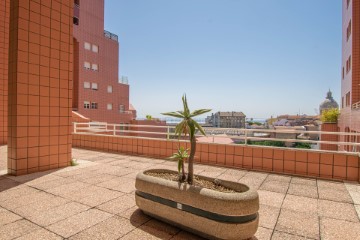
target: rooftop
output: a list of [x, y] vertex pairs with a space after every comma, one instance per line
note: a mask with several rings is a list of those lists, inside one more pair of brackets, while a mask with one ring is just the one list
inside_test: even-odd
[[[176, 169], [175, 162], [165, 160], [100, 152], [73, 148], [73, 155], [78, 161], [79, 165], [71, 167], [16, 177], [0, 174], [0, 239], [100, 239], [202, 239], [196, 236], [144, 215], [137, 207], [134, 200], [135, 178], [138, 171], [149, 168], [165, 168]], [[360, 184], [329, 181], [225, 168], [197, 164], [194, 170], [202, 175], [243, 182], [257, 189], [260, 196], [260, 224], [255, 239], [358, 239], [360, 230]], [[1, 146], [0, 151], [0, 173], [5, 167], [7, 146]]]

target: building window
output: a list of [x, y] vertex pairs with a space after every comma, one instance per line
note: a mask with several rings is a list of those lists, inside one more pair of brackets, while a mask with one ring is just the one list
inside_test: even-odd
[[98, 51], [98, 46], [93, 44], [92, 47], [92, 51], [97, 53]]
[[107, 110], [112, 110], [112, 105], [113, 104], [109, 103], [107, 105]]
[[345, 75], [345, 71], [343, 66], [342, 68], [342, 79], [344, 79]]
[[79, 19], [77, 17], [73, 17], [73, 24], [78, 25], [79, 25]]
[[84, 87], [85, 89], [89, 89], [90, 87], [90, 82], [84, 82]]
[[107, 88], [107, 92], [110, 93], [112, 93], [112, 86], [108, 86]]
[[348, 73], [351, 69], [351, 56], [349, 56], [348, 60], [346, 62], [346, 73]]
[[84, 42], [84, 47], [86, 50], [90, 50], [91, 48], [91, 44], [87, 42]]
[[98, 71], [98, 65], [96, 64], [92, 64], [91, 68], [93, 69], [91, 70]]
[[90, 63], [88, 62], [84, 62], [84, 68], [86, 69], [90, 69]]
[[350, 19], [347, 29], [347, 41], [348, 41], [351, 35], [352, 29], [352, 23]]
[[342, 97], [341, 104], [341, 108], [344, 108], [344, 97]]
[[119, 105], [119, 111], [120, 113], [124, 113], [125, 111], [125, 106], [123, 105]]
[[91, 109], [98, 109], [98, 104], [95, 102], [91, 102]]
[[74, 0], [74, 4], [79, 6], [80, 4], [80, 0]]
[[345, 97], [347, 98], [345, 99], [346, 101], [345, 105], [346, 104], [345, 106], [348, 107], [346, 106], [350, 106], [350, 92], [348, 92]]
[[84, 108], [86, 109], [90, 109], [90, 102], [86, 101], [84, 101]]
[[96, 83], [92, 83], [91, 86], [92, 89], [94, 90], [98, 90], [98, 84]]
[[350, 4], [350, 0], [347, 0], [347, 8], [348, 8]]

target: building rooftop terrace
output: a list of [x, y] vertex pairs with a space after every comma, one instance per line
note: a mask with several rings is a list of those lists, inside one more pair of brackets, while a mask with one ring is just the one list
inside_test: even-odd
[[[4, 174], [7, 147], [3, 145], [0, 149], [0, 169], [4, 173], [0, 177], [0, 239], [146, 239], [202, 239], [194, 235], [144, 215], [136, 206], [134, 197], [136, 173], [143, 169], [154, 168], [176, 169], [176, 163], [171, 161], [78, 149], [73, 149], [73, 157], [78, 159], [79, 165], [55, 170], [15, 177]], [[360, 211], [360, 184], [337, 182], [258, 172], [202, 165], [197, 164], [194, 169], [198, 174], [245, 183], [257, 189], [260, 197], [260, 225], [254, 239], [359, 239], [360, 225], [359, 219]]]

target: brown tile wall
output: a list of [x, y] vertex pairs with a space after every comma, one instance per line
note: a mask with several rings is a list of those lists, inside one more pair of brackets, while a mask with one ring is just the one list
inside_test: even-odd
[[8, 109], [7, 93], [8, 89], [8, 59], [9, 37], [9, 26], [10, 4], [10, 0], [2, 0], [0, 3], [0, 145], [6, 144], [8, 135], [7, 132], [8, 123], [7, 125]]
[[25, 174], [69, 165], [71, 157], [71, 145], [72, 141], [71, 132], [72, 82], [73, 75], [72, 70], [72, 34], [73, 0], [11, 0], [10, 11], [10, 38], [9, 61], [9, 116], [8, 167], [8, 173], [16, 175]]
[[[338, 127], [337, 123], [323, 123], [321, 126], [321, 131], [324, 132], [336, 132], [338, 131]], [[321, 134], [321, 141], [327, 141], [334, 142], [338, 142], [339, 138], [338, 135], [330, 134]], [[322, 150], [326, 150], [337, 151], [338, 149], [338, 148], [337, 144], [320, 144], [320, 149]]]
[[[358, 154], [344, 153], [338, 153], [310, 150], [291, 150], [283, 148], [261, 147], [237, 145], [228, 145], [205, 143], [198, 143], [195, 161], [200, 163], [230, 167], [248, 169], [253, 169], [262, 171], [280, 173], [312, 177], [343, 180], [356, 181], [360, 180], [359, 175], [360, 171], [359, 164], [360, 160]], [[176, 151], [179, 144], [189, 148], [190, 144], [187, 142], [183, 142], [141, 138], [86, 135], [82, 134], [73, 134], [73, 147], [76, 147], [128, 154], [133, 155], [142, 155], [150, 157], [165, 158], [170, 156]]]

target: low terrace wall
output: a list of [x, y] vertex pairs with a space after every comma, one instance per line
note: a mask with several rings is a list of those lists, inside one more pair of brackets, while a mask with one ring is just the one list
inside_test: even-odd
[[[200, 163], [253, 170], [288, 174], [319, 178], [343, 180], [356, 181], [360, 182], [359, 155], [352, 153], [340, 153], [311, 150], [279, 148], [260, 146], [253, 146], [229, 144], [198, 143], [195, 161]], [[125, 137], [96, 135], [89, 135], [78, 133], [74, 133], [72, 143], [74, 147], [99, 150], [134, 155], [139, 155], [160, 158], [166, 158], [170, 156], [176, 151], [179, 144], [189, 148], [190, 146], [189, 142], [181, 142], [170, 140]]]

